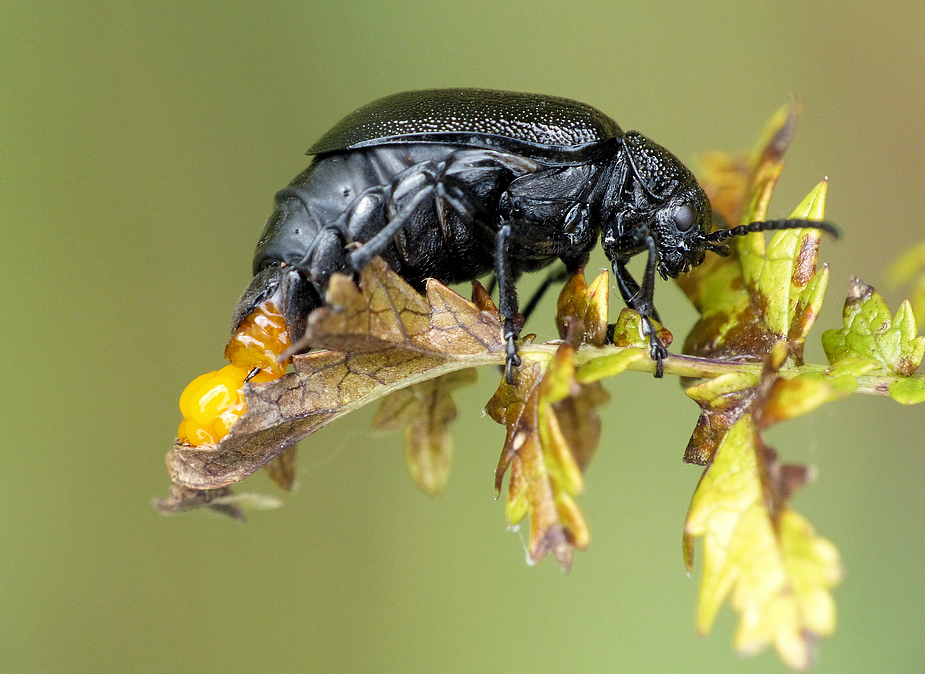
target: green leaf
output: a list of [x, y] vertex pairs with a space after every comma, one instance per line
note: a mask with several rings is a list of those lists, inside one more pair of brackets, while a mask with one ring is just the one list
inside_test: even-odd
[[830, 542], [817, 536], [805, 520], [786, 506], [769, 511], [760, 457], [765, 452], [752, 417], [746, 413], [726, 434], [712, 464], [705, 473], [693, 497], [685, 528], [685, 557], [690, 568], [694, 537], [703, 537], [703, 569], [698, 601], [696, 626], [701, 636], [708, 633], [723, 602], [729, 595], [732, 606], [741, 615], [734, 641], [735, 647], [743, 655], [753, 654], [773, 643], [782, 660], [794, 669], [805, 670], [812, 664], [815, 638], [832, 634], [835, 626], [835, 607], [829, 591], [842, 578], [837, 550]]
[[741, 617], [734, 644], [741, 654], [751, 654], [773, 643], [782, 659], [794, 669], [806, 669], [811, 662], [816, 637], [832, 634], [835, 621], [834, 603], [828, 591], [841, 577], [838, 554], [831, 543], [816, 536], [811, 527], [786, 504], [795, 489], [808, 482], [813, 472], [807, 467], [779, 464], [776, 451], [764, 443], [760, 431], [775, 423], [804, 413], [845, 394], [823, 373], [805, 373], [791, 379], [779, 376], [779, 369], [787, 359], [787, 345], [782, 342], [771, 350], [759, 379], [746, 372], [731, 373], [688, 389], [688, 394], [701, 405], [701, 417], [685, 458], [701, 458], [707, 467], [694, 494], [685, 527], [683, 545], [684, 559], [689, 572], [694, 562], [694, 538], [703, 538], [703, 570], [698, 601], [697, 624], [699, 633], [707, 634], [727, 596]]
[[699, 419], [684, 454], [683, 462], [705, 466], [709, 465], [727, 432], [741, 418], [745, 408], [752, 400], [758, 381], [757, 377], [749, 373], [729, 373], [706, 381], [686, 390], [686, 394], [700, 406], [701, 410]]
[[850, 283], [848, 296], [843, 311], [844, 325], [841, 329], [825, 331], [822, 336], [822, 343], [829, 362], [833, 364], [850, 357], [871, 358], [896, 374], [907, 376], [915, 372], [925, 355], [925, 337], [917, 336], [915, 321], [909, 301], [904, 302], [894, 317], [880, 294], [855, 277]]
[[[649, 349], [649, 337], [646, 335], [640, 315], [635, 310], [628, 308], [623, 308], [616, 322], [612, 327], [611, 340], [613, 346]], [[666, 347], [673, 342], [673, 334], [653, 319], [652, 322], [659, 338]]]
[[843, 397], [852, 391], [843, 392], [836, 388], [831, 381], [822, 374], [814, 373], [803, 373], [791, 379], [780, 378], [774, 383], [771, 395], [761, 414], [761, 426], [766, 427], [779, 422], [805, 415], [825, 403]]
[[[677, 281], [702, 316], [685, 341], [683, 353], [711, 358], [762, 359], [778, 341], [787, 340], [793, 364], [801, 364], [804, 341], [820, 310], [828, 279], [828, 267], [816, 268], [820, 231], [813, 229], [777, 231], [766, 245], [763, 233], [758, 232], [742, 237], [732, 244], [732, 255], [726, 258], [708, 255], [705, 263]], [[747, 157], [711, 156], [704, 184], [716, 211], [729, 222], [748, 223], [765, 220], [773, 189], [783, 169], [782, 157], [795, 130], [796, 108], [794, 104], [779, 111], [770, 124], [759, 146]], [[792, 218], [821, 219], [824, 214], [826, 184], [823, 180], [793, 212]]]
[[[751, 302], [767, 334], [786, 339], [797, 354], [798, 362], [802, 362], [802, 345], [819, 312], [828, 280], [828, 268], [825, 264], [820, 271], [815, 270], [821, 231], [813, 229], [795, 229], [776, 232], [766, 247], [763, 233], [748, 234], [739, 249], [742, 271], [751, 296]], [[823, 220], [827, 182], [820, 182], [789, 217]]]
[[925, 401], [925, 378], [917, 377], [908, 377], [894, 381], [889, 388], [890, 396], [899, 403], [907, 405], [918, 404]]
[[577, 371], [576, 378], [581, 383], [589, 383], [615, 376], [623, 372], [634, 363], [648, 358], [648, 351], [642, 348], [626, 348], [619, 352], [600, 355], [590, 360]]

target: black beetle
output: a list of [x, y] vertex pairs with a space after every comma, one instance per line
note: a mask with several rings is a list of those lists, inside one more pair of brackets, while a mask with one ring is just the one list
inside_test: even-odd
[[[508, 351], [507, 380], [512, 382], [512, 367], [520, 364], [516, 345], [520, 329], [515, 281], [521, 273], [541, 269], [560, 259], [569, 271], [584, 265], [599, 236], [625, 303], [641, 314], [658, 376], [667, 353], [651, 322], [659, 319], [653, 304], [655, 274], [673, 278], [703, 261], [706, 250], [728, 255], [725, 239], [754, 231], [810, 227], [834, 230], [826, 223], [792, 220], [764, 222], [714, 232], [711, 205], [691, 172], [673, 154], [635, 131], [624, 132], [613, 120], [587, 104], [551, 96], [478, 89], [448, 89], [405, 92], [382, 98], [350, 114], [310, 148], [313, 163], [276, 197], [276, 207], [255, 250], [254, 278], [234, 311], [233, 328], [261, 302], [279, 290], [294, 344], [304, 332], [308, 313], [320, 304], [331, 273], [360, 271], [378, 254], [403, 278], [419, 289], [428, 277], [447, 283], [470, 281], [493, 271], [499, 287], [499, 304]], [[640, 253], [648, 254], [641, 286], [625, 268], [630, 258]]]

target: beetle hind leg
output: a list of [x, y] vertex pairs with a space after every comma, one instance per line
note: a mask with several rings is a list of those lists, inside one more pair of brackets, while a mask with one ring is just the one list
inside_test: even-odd
[[432, 185], [427, 185], [420, 190], [409, 202], [405, 203], [394, 217], [374, 236], [348, 255], [348, 264], [353, 271], [359, 273], [371, 262], [374, 257], [380, 254], [394, 242], [395, 238], [421, 207], [433, 194], [436, 188]]
[[[375, 190], [383, 201], [381, 213], [385, 220], [361, 247], [349, 253], [348, 264], [356, 273], [366, 267], [375, 256], [383, 253], [412, 220], [432, 203], [436, 220], [445, 237], [451, 237], [451, 226], [445, 212], [450, 209], [465, 222], [487, 222], [491, 220], [488, 208], [468, 185], [479, 174], [478, 180], [490, 180], [505, 168], [497, 163], [495, 153], [481, 152], [462, 159], [452, 153], [445, 162], [426, 161], [413, 165], [401, 172], [391, 184]], [[357, 229], [363, 229], [367, 223], [357, 223]]]
[[[433, 208], [432, 225], [443, 232], [442, 236], [448, 241], [453, 240], [452, 221], [446, 217], [449, 210], [463, 221], [483, 228], [495, 237], [495, 272], [501, 286], [499, 307], [504, 324], [503, 337], [507, 344], [506, 379], [513, 382], [513, 368], [521, 364], [516, 347], [522, 321], [518, 313], [514, 275], [507, 260], [507, 234], [518, 240], [524, 236], [519, 229], [512, 233], [511, 227], [519, 227], [513, 223], [505, 222], [500, 231], [496, 230], [496, 209], [486, 204], [480, 194], [492, 192], [504, 174], [518, 176], [536, 169], [532, 162], [510, 163], [506, 155], [490, 151], [466, 151], [450, 154], [444, 162], [426, 161], [411, 166], [401, 172], [391, 184], [372, 189], [382, 201], [377, 209], [358, 209], [347, 216], [351, 223], [348, 229], [352, 232], [369, 232], [371, 236], [354, 236], [365, 243], [347, 254], [347, 267], [358, 273], [367, 266], [375, 256], [383, 254], [393, 245], [397, 245], [397, 237], [427, 209]], [[416, 242], [422, 246], [428, 245], [425, 240]], [[424, 236], [441, 236], [435, 232]], [[409, 261], [409, 267], [415, 267], [415, 262]]]

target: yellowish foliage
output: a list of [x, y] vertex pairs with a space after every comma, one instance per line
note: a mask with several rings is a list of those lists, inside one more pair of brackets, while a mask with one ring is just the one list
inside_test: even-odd
[[772, 643], [784, 661], [793, 669], [806, 670], [812, 662], [816, 637], [829, 636], [835, 629], [835, 605], [828, 590], [842, 578], [837, 550], [829, 541], [815, 535], [811, 527], [802, 517], [785, 505], [775, 511], [769, 507], [768, 486], [763, 478], [758, 457], [763, 448], [752, 417], [746, 413], [727, 433], [693, 497], [685, 528], [685, 551], [690, 564], [694, 537], [703, 538], [703, 568], [698, 601], [697, 628], [702, 635], [708, 633], [722, 604], [731, 594], [731, 605], [741, 615], [734, 646], [741, 654], [752, 654]]

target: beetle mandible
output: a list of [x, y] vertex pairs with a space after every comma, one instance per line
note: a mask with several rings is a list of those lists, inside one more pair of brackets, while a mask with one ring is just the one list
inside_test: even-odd
[[[323, 303], [324, 291], [332, 272], [358, 273], [378, 254], [404, 279], [420, 290], [428, 277], [447, 283], [471, 281], [493, 271], [497, 281], [507, 354], [506, 381], [513, 382], [512, 369], [521, 363], [516, 349], [521, 325], [515, 281], [521, 273], [539, 270], [560, 259], [570, 272], [585, 264], [599, 237], [626, 305], [639, 312], [659, 378], [667, 352], [651, 321], [659, 319], [653, 303], [655, 275], [671, 279], [703, 261], [706, 250], [728, 255], [725, 239], [756, 231], [812, 227], [835, 232], [827, 223], [793, 220], [770, 221], [714, 231], [710, 202], [690, 171], [671, 153], [636, 131], [623, 132], [616, 122], [589, 105], [558, 97], [481, 89], [444, 89], [399, 93], [373, 102], [348, 115], [309, 149], [313, 163], [276, 196], [276, 206], [257, 245], [253, 267], [255, 277], [239, 301], [233, 316], [233, 329], [264, 300], [279, 291], [293, 344], [304, 334], [308, 314]], [[641, 285], [626, 268], [629, 258], [643, 252], [647, 257]]]

